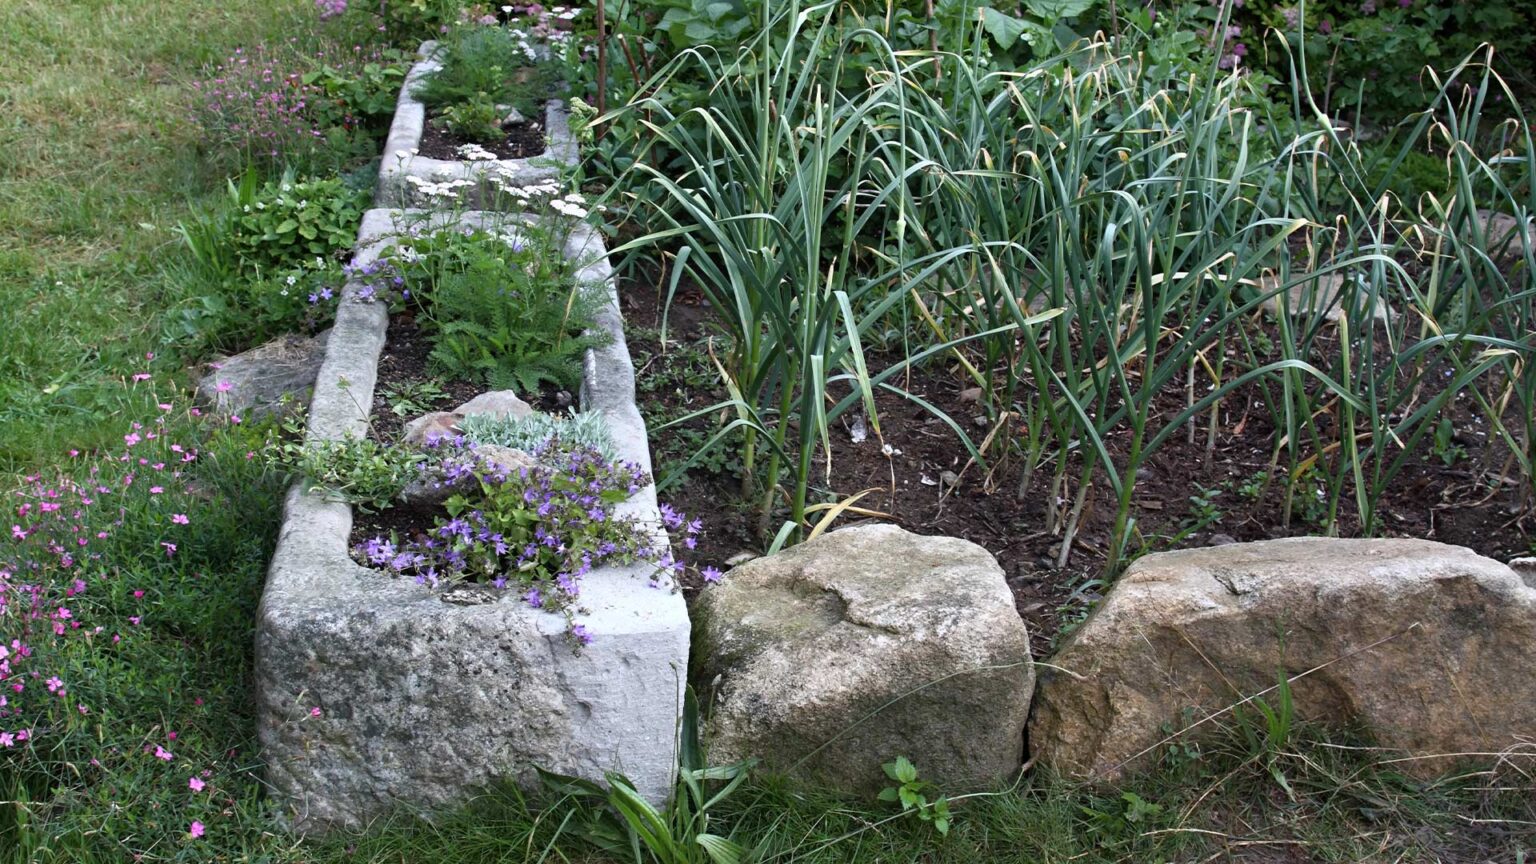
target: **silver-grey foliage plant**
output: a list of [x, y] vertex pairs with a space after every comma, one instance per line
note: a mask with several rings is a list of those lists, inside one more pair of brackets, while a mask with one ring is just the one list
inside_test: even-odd
[[458, 427], [467, 440], [479, 444], [503, 446], [531, 453], [554, 439], [569, 448], [590, 447], [612, 462], [616, 456], [606, 422], [601, 414], [596, 412], [580, 412], [567, 416], [559, 416], [542, 413], [536, 413], [520, 418], [485, 415], [471, 415], [459, 422]]

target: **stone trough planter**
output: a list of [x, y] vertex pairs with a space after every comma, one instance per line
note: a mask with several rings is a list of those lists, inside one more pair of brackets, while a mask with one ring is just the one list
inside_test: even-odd
[[[450, 595], [358, 565], [347, 556], [352, 508], [294, 488], [287, 497], [284, 521], [260, 606], [256, 639], [258, 730], [269, 779], [298, 831], [359, 826], [395, 808], [426, 809], [458, 803], [491, 782], [533, 780], [535, 766], [596, 779], [611, 770], [624, 772], [650, 800], [664, 802], [674, 783], [677, 734], [689, 647], [689, 624], [683, 599], [676, 591], [649, 587], [651, 567], [607, 567], [584, 579], [580, 621], [596, 638], [578, 653], [572, 650], [564, 617], [529, 608], [514, 592], [458, 591]], [[307, 434], [311, 441], [364, 435], [388, 322], [385, 305], [358, 300], [347, 286], [315, 387]], [[584, 225], [577, 225], [564, 250], [571, 260], [585, 263], [577, 278], [607, 285], [611, 300], [597, 319], [614, 339], [585, 357], [582, 407], [604, 413], [619, 457], [650, 467], [646, 431], [634, 399], [634, 376], [602, 241]], [[389, 243], [401, 211], [369, 210], [361, 226], [356, 264], [369, 263]], [[654, 487], [647, 487], [618, 509], [642, 520], [658, 518]], [[406, 211], [406, 217], [477, 224], [517, 218], [500, 214], [430, 215]]]
[[578, 148], [569, 128], [567, 109], [563, 101], [552, 99], [547, 102], [546, 130], [548, 141], [546, 152], [523, 159], [468, 161], [433, 159], [417, 154], [427, 121], [425, 105], [413, 96], [418, 83], [441, 68], [436, 41], [426, 41], [419, 49], [420, 60], [410, 69], [402, 86], [384, 150], [374, 201], [384, 207], [428, 207], [445, 203], [430, 201], [410, 178], [435, 184], [464, 180], [473, 184], [457, 192], [457, 200], [465, 206], [483, 209], [498, 209], [496, 202], [510, 197], [499, 193], [489, 179], [499, 174], [520, 186], [557, 178], [563, 168], [576, 165]]

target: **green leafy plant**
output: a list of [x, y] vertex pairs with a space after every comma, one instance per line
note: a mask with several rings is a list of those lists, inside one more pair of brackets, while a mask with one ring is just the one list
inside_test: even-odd
[[1021, 41], [1029, 45], [1032, 50], [1042, 55], [1054, 54], [1059, 40], [1070, 42], [1076, 37], [1070, 29], [1059, 35], [1055, 30], [1066, 20], [1089, 13], [1099, 0], [1025, 0], [1017, 8], [1018, 14], [1009, 14], [986, 5], [980, 8], [982, 26], [1001, 49], [1006, 51]]
[[748, 760], [726, 766], [708, 766], [699, 739], [697, 702], [691, 687], [685, 693], [679, 756], [678, 786], [669, 807], [660, 810], [642, 797], [629, 779], [618, 773], [606, 774], [606, 786], [587, 780], [540, 771], [545, 789], [573, 805], [569, 831], [608, 857], [633, 864], [737, 864], [757, 860], [759, 852], [712, 830], [715, 811], [747, 781], [754, 761]]
[[407, 57], [399, 49], [387, 48], [353, 62], [339, 64], [325, 63], [303, 75], [302, 80], [305, 85], [317, 88], [324, 96], [324, 110], [335, 113], [337, 119], [331, 125], [386, 120], [393, 115], [408, 65]]
[[1189, 498], [1191, 509], [1187, 530], [1192, 533], [1200, 531], [1214, 524], [1219, 524], [1225, 515], [1224, 511], [1220, 509], [1219, 500], [1223, 490], [1215, 487], [1208, 488], [1197, 485], [1196, 493]]
[[903, 811], [931, 824], [940, 835], [947, 835], [951, 825], [951, 815], [947, 798], [941, 795], [929, 799], [934, 785], [919, 778], [916, 766], [904, 756], [898, 756], [894, 761], [881, 765], [885, 775], [896, 784], [887, 787], [879, 793], [879, 800], [891, 803], [899, 803]]
[[662, 0], [656, 6], [665, 10], [656, 27], [665, 33], [673, 46], [680, 49], [705, 45], [726, 46], [739, 43], [756, 22], [762, 0], [732, 0], [725, 2], [706, 0]]
[[1432, 450], [1433, 454], [1442, 461], [1445, 466], [1449, 467], [1466, 458], [1468, 454], [1466, 448], [1457, 442], [1455, 436], [1455, 426], [1449, 417], [1440, 420], [1435, 427]]
[[429, 359], [442, 374], [484, 383], [495, 389], [535, 390], [543, 382], [573, 390], [580, 383], [581, 359], [588, 348], [606, 344], [606, 332], [589, 330], [595, 312], [605, 299], [598, 287], [577, 282], [549, 234], [536, 226], [521, 226], [513, 233], [443, 231], [414, 238], [389, 254], [423, 314], [422, 321], [435, 343]]
[[331, 321], [344, 281], [338, 256], [352, 244], [371, 183], [366, 172], [326, 180], [296, 181], [290, 172], [277, 181], [262, 184], [253, 170], [227, 182], [227, 194], [221, 204], [180, 223], [176, 230], [183, 240], [191, 261], [177, 269], [190, 295], [167, 316], [163, 329], [166, 340], [196, 352], [211, 349], [235, 351], [289, 332], [315, 333]]
[[446, 106], [439, 117], [431, 121], [436, 125], [470, 141], [487, 144], [503, 140], [506, 136], [503, 121], [507, 112], [498, 106], [488, 94], [481, 92], [462, 101]]
[[272, 443], [271, 457], [301, 479], [308, 490], [320, 490], [331, 499], [352, 504], [364, 512], [376, 512], [391, 506], [409, 483], [418, 478], [428, 456], [415, 450], [381, 443], [368, 438], [349, 438], [302, 444], [302, 429], [291, 422], [286, 441]]
[[416, 416], [432, 410], [434, 406], [448, 398], [448, 393], [444, 390], [440, 381], [433, 377], [419, 380], [398, 382], [384, 385], [380, 393], [392, 414], [398, 417]]
[[1249, 502], [1256, 502], [1262, 499], [1269, 482], [1269, 475], [1263, 471], [1257, 471], [1245, 479], [1238, 481], [1232, 481], [1235, 486], [1236, 495]]
[[466, 24], [452, 29], [440, 43], [439, 54], [441, 68], [423, 81], [414, 93], [429, 108], [445, 111], [454, 106], [475, 105], [473, 116], [480, 119], [487, 111], [505, 116], [508, 108], [515, 108], [526, 116], [537, 116], [539, 104], [551, 94], [554, 70], [535, 38], [518, 25]]
[[228, 185], [230, 203], [233, 209], [228, 241], [234, 257], [244, 270], [258, 274], [299, 267], [316, 258], [331, 260], [352, 246], [362, 214], [370, 199], [367, 189], [354, 187], [341, 178], [299, 180], [289, 171], [278, 180], [266, 182], [257, 189], [250, 174], [238, 184], [232, 181]]
[[1116, 798], [1109, 799], [1106, 803], [1095, 806], [1080, 805], [1080, 809], [1088, 818], [1090, 827], [1096, 832], [1113, 837], [1118, 837], [1130, 831], [1139, 830], [1158, 819], [1164, 812], [1163, 805], [1148, 801], [1135, 791], [1125, 790]]
[[459, 422], [458, 426], [465, 438], [477, 444], [490, 444], [531, 452], [552, 444], [561, 449], [581, 447], [595, 450], [611, 461], [616, 456], [604, 416], [597, 412], [580, 412], [565, 417], [537, 412], [522, 417], [473, 414]]

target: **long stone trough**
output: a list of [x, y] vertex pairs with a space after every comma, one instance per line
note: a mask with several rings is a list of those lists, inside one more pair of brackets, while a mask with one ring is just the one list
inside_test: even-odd
[[[579, 621], [595, 638], [589, 646], [573, 651], [564, 617], [529, 608], [514, 592], [485, 592], [469, 605], [446, 601], [442, 592], [356, 564], [347, 553], [353, 510], [296, 486], [288, 494], [283, 525], [259, 611], [255, 644], [259, 735], [269, 780], [298, 831], [355, 828], [400, 807], [420, 811], [458, 804], [492, 783], [534, 781], [536, 767], [600, 780], [608, 770], [623, 772], [652, 802], [664, 802], [674, 785], [678, 728], [689, 650], [689, 625], [683, 597], [669, 586], [651, 587], [652, 567], [605, 567], [584, 577]], [[386, 305], [362, 299], [347, 285], [310, 404], [307, 435], [310, 442], [365, 436], [388, 323]], [[581, 405], [605, 415], [619, 457], [650, 467], [646, 430], [634, 399], [634, 373], [602, 240], [584, 224], [575, 225], [564, 248], [583, 282], [605, 284], [610, 300], [596, 321], [613, 339], [586, 356]], [[520, 216], [479, 212], [453, 214], [377, 209], [364, 216], [354, 263], [362, 266], [377, 258], [405, 224], [515, 225]], [[647, 487], [620, 509], [652, 524], [659, 520], [654, 487]]]

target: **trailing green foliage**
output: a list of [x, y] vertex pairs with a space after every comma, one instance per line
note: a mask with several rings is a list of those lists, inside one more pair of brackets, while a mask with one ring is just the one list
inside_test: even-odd
[[307, 490], [319, 490], [332, 500], [353, 504], [363, 512], [378, 512], [396, 503], [403, 489], [420, 476], [427, 456], [408, 447], [380, 443], [370, 438], [351, 438], [307, 443], [303, 441], [303, 429], [296, 422], [289, 427], [286, 439], [272, 443], [267, 456], [303, 481]]

